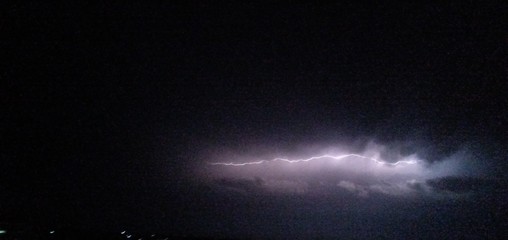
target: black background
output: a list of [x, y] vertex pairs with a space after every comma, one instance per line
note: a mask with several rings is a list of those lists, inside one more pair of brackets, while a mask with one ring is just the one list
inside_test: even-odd
[[[215, 220], [199, 217], [199, 208], [190, 210], [181, 206], [202, 206], [209, 203], [199, 194], [202, 190], [185, 179], [205, 148], [223, 146], [240, 149], [253, 145], [269, 145], [289, 151], [298, 144], [370, 137], [386, 142], [413, 139], [423, 141], [428, 149], [426, 159], [434, 162], [465, 144], [477, 146], [486, 161], [495, 166], [494, 175], [503, 177], [506, 167], [508, 84], [506, 77], [507, 61], [506, 4], [468, 1], [449, 3], [399, 3], [383, 2], [365, 5], [348, 3], [298, 4], [209, 2], [205, 1], [180, 4], [133, 2], [74, 3], [50, 4], [41, 2], [1, 3], [0, 42], [2, 51], [1, 128], [0, 221], [24, 226], [97, 228], [111, 232], [126, 228], [180, 235], [195, 231], [198, 235], [216, 236], [202, 226]], [[246, 234], [218, 229], [219, 234]]]

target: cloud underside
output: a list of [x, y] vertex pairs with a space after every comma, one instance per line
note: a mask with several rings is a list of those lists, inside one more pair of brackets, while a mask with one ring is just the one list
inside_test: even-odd
[[252, 179], [232, 178], [226, 178], [216, 179], [212, 184], [215, 188], [240, 194], [253, 195], [288, 194], [311, 195], [327, 195], [334, 194], [355, 196], [361, 198], [380, 196], [403, 197], [428, 197], [433, 198], [466, 197], [475, 194], [479, 194], [483, 192], [497, 190], [506, 188], [506, 184], [498, 181], [467, 177], [444, 177], [421, 181], [413, 180], [394, 182], [390, 182], [382, 181], [378, 182], [364, 183], [347, 180], [343, 180], [336, 182], [285, 180], [281, 180], [256, 178]]

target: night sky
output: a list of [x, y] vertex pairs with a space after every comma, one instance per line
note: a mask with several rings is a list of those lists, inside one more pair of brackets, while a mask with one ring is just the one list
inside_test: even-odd
[[[92, 231], [113, 234], [124, 232], [182, 237], [272, 239], [381, 239], [503, 238], [501, 230], [506, 229], [508, 152], [508, 22], [503, 18], [508, 12], [506, 3], [465, 1], [448, 4], [385, 2], [364, 5], [355, 3], [299, 4], [193, 1], [183, 4], [144, 2], [67, 3], [51, 4], [36, 1], [25, 3], [2, 3], [0, 7], [1, 56], [0, 79], [0, 231]], [[298, 161], [325, 155], [310, 161]]]

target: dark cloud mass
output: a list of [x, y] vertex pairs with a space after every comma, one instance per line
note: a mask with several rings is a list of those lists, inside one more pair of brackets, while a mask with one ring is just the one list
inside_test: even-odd
[[353, 1], [325, 3], [283, 3], [192, 1], [74, 3], [56, 4], [39, 1], [0, 3], [0, 46], [3, 65], [0, 74], [0, 239], [34, 239], [59, 238], [50, 231], [80, 233], [66, 239], [87, 238], [89, 232], [96, 239], [122, 238], [140, 239], [159, 233], [169, 238], [284, 239], [505, 239], [507, 224], [508, 119], [507, 40], [506, 2], [454, 1], [440, 3], [386, 2], [364, 4]]

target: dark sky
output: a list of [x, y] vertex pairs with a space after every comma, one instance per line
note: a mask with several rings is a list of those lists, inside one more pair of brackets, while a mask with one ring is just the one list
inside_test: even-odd
[[[188, 235], [216, 237], [291, 237], [424, 238], [470, 236], [492, 236], [507, 223], [499, 214], [505, 211], [507, 156], [508, 133], [507, 24], [503, 17], [508, 10], [507, 4], [470, 1], [458, 3], [382, 3], [365, 5], [353, 3], [304, 4], [191, 2], [184, 4], [130, 2], [93, 4], [81, 3], [49, 4], [36, 1], [25, 3], [2, 3], [0, 27], [3, 64], [0, 73], [1, 125], [0, 224], [43, 228], [91, 228], [114, 232], [126, 229], [142, 232], [155, 232], [178, 236]], [[261, 157], [298, 154], [302, 145], [329, 147], [337, 142], [363, 146], [370, 140], [398, 149], [400, 144], [410, 142], [410, 150], [428, 163], [438, 162], [465, 148], [481, 166], [489, 166], [485, 174], [491, 178], [439, 179], [426, 182], [432, 188], [460, 192], [465, 188], [473, 192], [474, 198], [435, 201], [426, 199], [403, 200], [382, 195], [362, 199], [341, 193], [318, 195], [279, 194], [266, 196], [248, 187], [251, 180], [223, 179], [213, 185], [195, 180], [194, 170], [207, 161], [207, 153], [227, 150]], [[231, 193], [228, 186], [249, 190], [244, 194]], [[476, 186], [489, 186], [478, 194]]]

